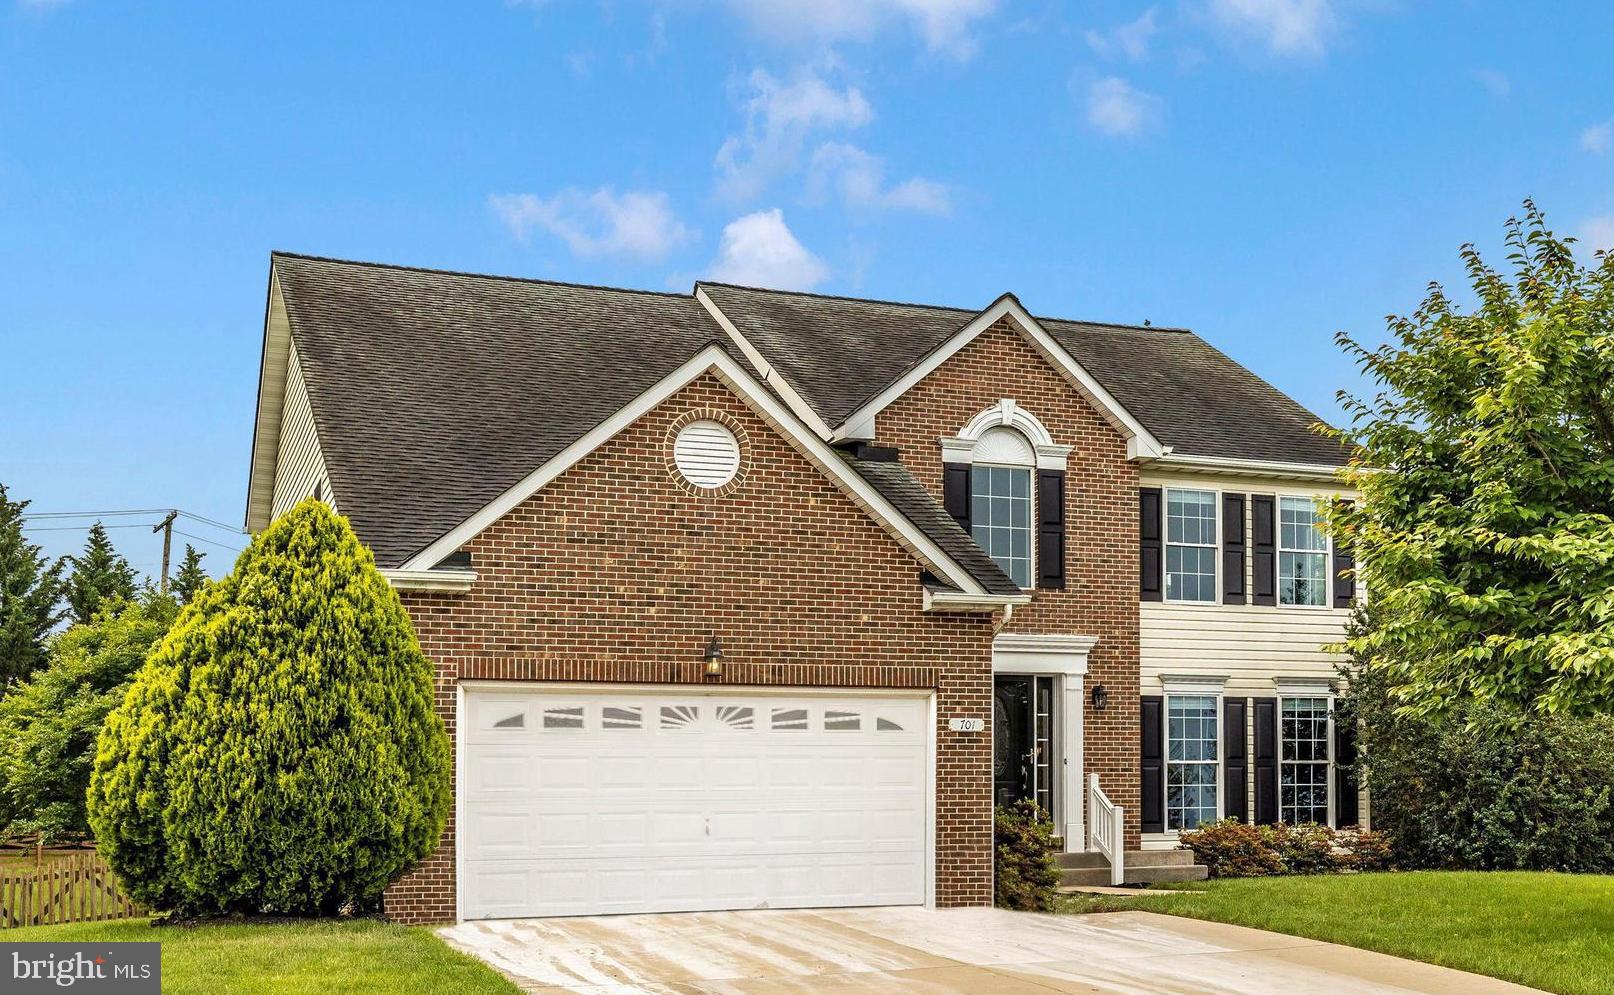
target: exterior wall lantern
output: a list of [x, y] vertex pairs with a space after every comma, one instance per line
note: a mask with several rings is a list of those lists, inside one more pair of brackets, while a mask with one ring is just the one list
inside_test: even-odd
[[714, 633], [707, 644], [703, 656], [705, 665], [704, 670], [705, 676], [710, 679], [720, 678], [723, 674], [723, 662], [724, 654], [718, 638]]
[[1103, 684], [1098, 684], [1093, 687], [1091, 694], [1092, 705], [1095, 711], [1102, 711], [1106, 709], [1108, 697], [1107, 690]]

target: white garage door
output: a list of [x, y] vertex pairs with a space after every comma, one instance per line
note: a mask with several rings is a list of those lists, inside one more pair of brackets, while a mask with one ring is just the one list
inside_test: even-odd
[[467, 918], [486, 918], [731, 909], [916, 904], [925, 901], [929, 707], [925, 698], [796, 694], [743, 694], [645, 690], [583, 693], [503, 686], [466, 689], [460, 848], [461, 913]]

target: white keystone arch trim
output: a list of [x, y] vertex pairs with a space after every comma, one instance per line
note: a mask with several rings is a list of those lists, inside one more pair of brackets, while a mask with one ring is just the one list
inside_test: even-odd
[[994, 428], [1009, 428], [1017, 431], [1028, 439], [1035, 449], [1037, 468], [1063, 470], [1072, 447], [1056, 444], [1048, 430], [1036, 416], [1010, 399], [1004, 399], [973, 417], [957, 437], [940, 439], [944, 462], [970, 463], [976, 445], [987, 432]]

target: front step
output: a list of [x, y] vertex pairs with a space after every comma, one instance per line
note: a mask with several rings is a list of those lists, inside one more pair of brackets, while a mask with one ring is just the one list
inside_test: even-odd
[[[1187, 850], [1152, 850], [1148, 851], [1127, 851], [1124, 860], [1124, 884], [1148, 884], [1206, 880], [1209, 868], [1194, 862], [1192, 852]], [[1108, 860], [1100, 853], [1061, 853], [1057, 857], [1060, 868], [1060, 887], [1105, 886], [1111, 884]]]

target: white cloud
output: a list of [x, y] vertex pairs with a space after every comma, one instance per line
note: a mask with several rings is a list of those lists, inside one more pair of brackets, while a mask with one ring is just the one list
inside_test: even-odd
[[1596, 154], [1605, 154], [1614, 148], [1614, 121], [1605, 121], [1588, 127], [1582, 131], [1580, 138], [1580, 145], [1586, 151]]
[[744, 133], [727, 139], [716, 154], [720, 192], [731, 199], [744, 200], [759, 195], [772, 179], [799, 169], [807, 141], [814, 132], [860, 128], [873, 119], [873, 109], [857, 88], [838, 89], [817, 75], [806, 72], [791, 84], [783, 84], [765, 71], [757, 69], [748, 78], [750, 93], [743, 104], [746, 120]]
[[820, 146], [813, 155], [809, 179], [809, 192], [822, 197], [827, 188], [833, 187], [848, 206], [907, 210], [940, 215], [951, 212], [951, 195], [946, 185], [920, 177], [913, 177], [888, 187], [884, 181], [885, 160], [856, 146], [845, 143], [829, 142]]
[[929, 49], [966, 59], [977, 49], [971, 30], [975, 22], [993, 12], [998, 0], [729, 0], [729, 8], [759, 31], [781, 40], [796, 41], [806, 37], [816, 41], [869, 40], [881, 29], [893, 23], [904, 23], [921, 35]]
[[628, 191], [619, 195], [608, 186], [590, 192], [570, 187], [546, 199], [532, 194], [493, 195], [488, 199], [491, 207], [516, 238], [526, 240], [534, 229], [541, 229], [563, 240], [577, 256], [588, 257], [611, 255], [657, 261], [697, 235], [675, 217], [666, 193], [649, 191]]
[[1084, 37], [1090, 48], [1101, 57], [1110, 58], [1122, 57], [1132, 62], [1138, 62], [1147, 57], [1149, 44], [1157, 29], [1157, 9], [1151, 6], [1137, 19], [1102, 32], [1095, 29], [1086, 30]]
[[1086, 119], [1091, 126], [1109, 135], [1125, 137], [1138, 135], [1155, 123], [1162, 113], [1163, 103], [1158, 97], [1137, 89], [1121, 78], [1112, 76], [1095, 80], [1088, 85], [1085, 101]]
[[1512, 86], [1510, 77], [1498, 70], [1487, 68], [1483, 68], [1475, 71], [1474, 75], [1483, 87], [1494, 96], [1500, 98], [1509, 96]]
[[1581, 244], [1592, 250], [1605, 250], [1614, 251], [1614, 213], [1590, 217], [1581, 225], [1580, 238]]
[[722, 233], [718, 256], [710, 268], [710, 277], [718, 281], [777, 289], [809, 290], [829, 276], [827, 265], [803, 246], [785, 224], [781, 211], [776, 208], [742, 216], [726, 226]]
[[1209, 0], [1209, 11], [1213, 19], [1238, 32], [1258, 38], [1275, 54], [1290, 56], [1321, 56], [1327, 41], [1338, 26], [1338, 20], [1331, 0]]

